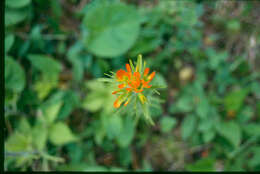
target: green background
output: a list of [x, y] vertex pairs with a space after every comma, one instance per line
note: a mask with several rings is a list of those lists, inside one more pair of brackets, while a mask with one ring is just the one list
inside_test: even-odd
[[[250, 1], [152, 0], [5, 0], [5, 103], [4, 108], [5, 112], [4, 137], [5, 146], [4, 167], [5, 171], [175, 171], [260, 171], [260, 26], [260, 1]], [[156, 71], [155, 82], [168, 87], [160, 90], [161, 95], [153, 99], [149, 110], [156, 126], [149, 125], [141, 114], [139, 122], [135, 124], [131, 107], [121, 114], [116, 114], [113, 105], [115, 98], [111, 93], [114, 89], [97, 80], [109, 72], [124, 68], [130, 57], [135, 62], [138, 54], [142, 54], [149, 68]]]

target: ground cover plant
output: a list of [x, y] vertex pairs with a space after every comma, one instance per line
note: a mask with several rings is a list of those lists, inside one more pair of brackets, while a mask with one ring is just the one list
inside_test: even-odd
[[[260, 9], [260, 2], [256, 0], [246, 1], [222, 0], [214, 1], [196, 0], [65, 0], [5, 0], [5, 39], [4, 76], [5, 80], [4, 123], [4, 171], [11, 171], [260, 171]], [[130, 97], [129, 90], [134, 97]]]

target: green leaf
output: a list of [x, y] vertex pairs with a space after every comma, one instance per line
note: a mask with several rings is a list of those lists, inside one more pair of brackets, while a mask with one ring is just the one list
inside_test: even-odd
[[196, 171], [202, 172], [203, 170], [203, 172], [208, 171], [212, 171], [216, 170], [214, 168], [215, 160], [211, 158], [206, 158], [196, 161], [196, 163], [187, 165], [186, 168], [189, 171], [195, 172]]
[[214, 138], [216, 135], [216, 131], [213, 129], [209, 129], [211, 130], [208, 130], [204, 132], [203, 131], [202, 137], [204, 142], [207, 143], [214, 139]]
[[202, 119], [201, 118], [198, 126], [198, 130], [202, 132], [205, 132], [211, 129], [214, 125], [215, 124], [213, 119], [209, 116], [210, 117], [207, 117]]
[[13, 134], [9, 135], [8, 139], [7, 140], [5, 145], [6, 149], [7, 150], [11, 152], [32, 151], [31, 142], [32, 139], [31, 134], [31, 127], [29, 123], [26, 118], [22, 118], [19, 120], [19, 124], [18, 127]]
[[137, 41], [133, 47], [130, 52], [130, 56], [133, 57], [134, 57], [139, 54], [143, 54], [156, 49], [162, 42], [162, 40], [160, 34], [156, 29], [152, 29], [148, 28], [150, 29], [143, 29], [141, 34], [140, 32], [140, 36]]
[[37, 93], [38, 98], [41, 100], [43, 100], [50, 92], [56, 85], [56, 82], [51, 82], [47, 80], [49, 79], [45, 78], [42, 78], [44, 79], [35, 82], [33, 86], [34, 89]]
[[5, 61], [5, 88], [8, 89], [12, 90], [15, 92], [20, 92], [24, 89], [25, 85], [25, 73], [23, 69], [12, 57], [8, 56], [6, 56]]
[[29, 123], [26, 118], [22, 117], [20, 121], [19, 119], [19, 125], [17, 129], [17, 131], [25, 135], [30, 135], [31, 133], [31, 127]]
[[64, 103], [63, 104], [58, 115], [59, 120], [60, 119], [64, 119], [68, 117], [71, 113], [75, 107], [76, 107], [80, 104], [80, 100], [78, 94], [75, 92], [71, 90], [69, 92], [68, 90], [63, 98]]
[[241, 90], [237, 90], [230, 93], [225, 97], [224, 101], [225, 107], [227, 111], [238, 111], [242, 105], [246, 96], [248, 95], [249, 90], [247, 89], [239, 89]]
[[217, 127], [217, 132], [233, 145], [234, 147], [238, 147], [240, 145], [242, 137], [241, 130], [239, 126], [236, 122], [232, 121], [228, 121], [230, 122], [221, 122], [217, 124], [216, 129]]
[[106, 130], [106, 133], [109, 139], [113, 139], [114, 137], [118, 136], [121, 131], [122, 131], [123, 125], [122, 118], [120, 116], [116, 115], [102, 115], [102, 123], [104, 126]]
[[72, 133], [70, 129], [66, 124], [62, 122], [59, 122], [52, 125], [51, 126], [49, 132], [49, 138], [50, 140], [54, 145], [61, 146], [68, 143], [73, 142], [75, 142], [78, 138]]
[[68, 59], [71, 63], [73, 67], [73, 76], [76, 81], [80, 81], [83, 77], [84, 69], [84, 65], [82, 61], [82, 57], [84, 58], [86, 58], [82, 56], [81, 53], [84, 48], [84, 44], [83, 46], [81, 42], [76, 42], [74, 45], [69, 48], [67, 55]]
[[181, 98], [179, 98], [177, 102], [173, 108], [175, 108], [175, 113], [176, 111], [176, 110], [180, 112], [188, 112], [192, 110], [193, 108], [193, 102], [191, 97], [187, 95], [182, 96]]
[[62, 91], [60, 91], [51, 96], [51, 98], [47, 100], [47, 101], [43, 103], [41, 107], [42, 108], [44, 119], [45, 117], [48, 123], [53, 123], [56, 119], [60, 110], [61, 107], [63, 103], [64, 92]]
[[56, 60], [46, 55], [33, 54], [29, 54], [31, 55], [28, 55], [28, 58], [31, 62], [33, 66], [34, 67], [45, 75], [50, 78], [51, 81], [56, 80], [56, 77], [57, 79], [59, 73], [61, 72], [62, 68], [61, 64]]
[[27, 7], [26, 9], [21, 9], [17, 10], [6, 8], [5, 11], [5, 27], [6, 27], [17, 24], [23, 21], [28, 15], [28, 11]]
[[140, 23], [138, 14], [135, 8], [122, 3], [110, 3], [102, 2], [87, 11], [83, 21], [83, 25], [86, 29], [84, 38], [85, 44], [88, 50], [98, 56], [105, 57], [115, 57], [123, 54], [133, 45], [137, 38], [139, 31], [139, 27]]
[[6, 6], [10, 8], [21, 8], [29, 4], [30, 2], [31, 4], [31, 0], [7, 0], [6, 2]]
[[255, 123], [250, 123], [246, 125], [245, 125], [242, 127], [244, 131], [247, 135], [252, 136], [260, 135], [260, 124], [258, 123], [259, 124]]
[[101, 109], [102, 109], [106, 112], [104, 113], [110, 113], [114, 111], [113, 104], [114, 100], [115, 102], [116, 96], [111, 94], [115, 88], [107, 84], [100, 82], [96, 80], [91, 80], [93, 81], [89, 81], [86, 83], [86, 87], [91, 90], [87, 95], [85, 99], [83, 100], [82, 107], [92, 112], [95, 112]]
[[185, 117], [182, 123], [181, 128], [181, 133], [183, 140], [187, 140], [193, 133], [196, 127], [196, 124], [197, 120], [195, 115], [189, 115]]
[[124, 119], [123, 124], [122, 130], [123, 131], [119, 132], [119, 134], [116, 139], [118, 144], [119, 144], [119, 146], [123, 148], [129, 146], [129, 145], [133, 139], [135, 134], [135, 127], [134, 122], [130, 116], [128, 116]]
[[7, 53], [11, 48], [14, 42], [15, 38], [13, 34], [9, 34], [11, 35], [7, 35], [5, 38], [5, 53]]
[[43, 122], [37, 121], [36, 125], [34, 126], [32, 131], [33, 143], [35, 146], [37, 150], [41, 151], [45, 148], [47, 140], [48, 134], [48, 129], [47, 127]]
[[163, 117], [160, 121], [160, 123], [161, 131], [165, 133], [169, 132], [172, 128], [174, 128], [177, 123], [177, 120], [174, 118], [167, 116]]
[[50, 105], [49, 106], [44, 108], [43, 110], [44, 116], [47, 120], [49, 123], [53, 123], [54, 121], [57, 117], [60, 109], [62, 105], [62, 102], [58, 102], [60, 103], [57, 103]]
[[206, 97], [202, 97], [197, 105], [196, 110], [196, 112], [200, 118], [205, 118], [207, 117], [210, 110], [210, 106], [208, 102], [208, 99]]
[[85, 99], [84, 99], [83, 103], [83, 107], [88, 110], [92, 112], [96, 112], [97, 111], [103, 107], [104, 101], [100, 96], [98, 93], [89, 93]]
[[241, 123], [246, 123], [250, 121], [254, 115], [254, 109], [250, 106], [244, 106], [240, 109], [242, 110], [236, 115], [237, 120]]

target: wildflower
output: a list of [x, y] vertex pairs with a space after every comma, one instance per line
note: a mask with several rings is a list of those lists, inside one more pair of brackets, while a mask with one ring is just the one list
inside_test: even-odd
[[149, 85], [149, 84], [155, 76], [155, 71], [154, 71], [149, 75], [150, 68], [145, 68], [143, 72], [142, 69], [142, 63], [141, 56], [139, 56], [138, 62], [136, 67], [134, 68], [133, 64], [131, 69], [131, 67], [132, 61], [130, 60], [130, 64], [126, 64], [126, 71], [122, 69], [118, 70], [116, 73], [116, 81], [119, 82], [117, 90], [112, 92], [112, 94], [120, 94], [114, 103], [114, 108], [119, 108], [124, 101], [124, 106], [125, 106], [130, 102], [130, 98], [128, 98], [131, 94], [132, 93], [139, 93], [138, 96], [141, 102], [141, 103], [145, 103], [147, 101], [146, 97], [142, 94], [145, 88], [151, 88], [152, 85]]
[[146, 66], [146, 61], [142, 62], [142, 56], [138, 54], [138, 58], [135, 67], [131, 60], [125, 65], [125, 69], [119, 69], [116, 73], [112, 72], [111, 71], [112, 75], [105, 74], [110, 77], [112, 78], [102, 78], [102, 81], [110, 82], [114, 85], [116, 89], [112, 92], [113, 95], [117, 95], [117, 97], [113, 104], [113, 107], [117, 109], [121, 106], [126, 106], [133, 101], [134, 103], [134, 107], [136, 111], [136, 116], [137, 114], [137, 106], [139, 102], [146, 118], [147, 119], [153, 124], [153, 122], [150, 117], [148, 112], [148, 108], [149, 98], [146, 94], [148, 94], [145, 92], [150, 90], [159, 94], [159, 92], [155, 89], [158, 88], [164, 88], [160, 86], [155, 86], [151, 84], [151, 82], [154, 78], [156, 74], [156, 72], [154, 71], [150, 73], [150, 69]]

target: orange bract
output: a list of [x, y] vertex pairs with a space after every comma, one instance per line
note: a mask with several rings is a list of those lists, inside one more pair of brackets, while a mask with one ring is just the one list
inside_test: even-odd
[[[124, 94], [126, 95], [131, 93], [132, 92], [139, 93], [141, 94], [139, 96], [142, 103], [146, 101], [146, 99], [144, 95], [140, 93], [144, 90], [144, 88], [150, 88], [151, 86], [149, 84], [154, 77], [155, 75], [155, 71], [148, 75], [150, 69], [149, 68], [145, 68], [142, 75], [141, 73], [140, 75], [140, 67], [137, 65], [135, 69], [135, 72], [132, 68], [131, 70], [131, 65], [133, 68], [133, 65], [126, 64], [126, 71], [122, 69], [118, 70], [116, 73], [116, 79], [118, 82], [122, 82], [118, 85], [119, 90], [114, 91], [112, 94], [117, 94], [119, 91], [123, 93], [118, 97], [114, 103], [114, 107], [116, 108], [120, 107], [121, 103], [125, 101], [124, 100], [122, 101], [120, 97]], [[125, 106], [129, 103], [130, 99], [129, 99], [124, 103], [124, 107]]]

